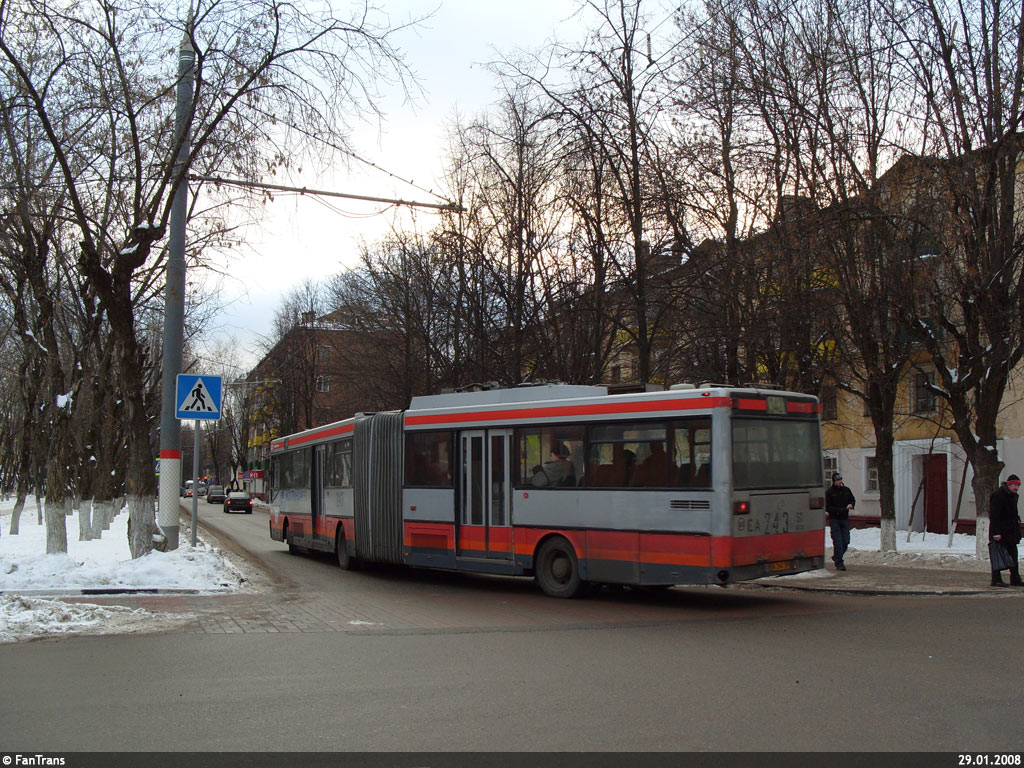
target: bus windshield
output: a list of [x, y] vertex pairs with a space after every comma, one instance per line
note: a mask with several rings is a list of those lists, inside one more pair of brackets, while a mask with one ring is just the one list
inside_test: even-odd
[[819, 425], [816, 421], [746, 418], [734, 418], [732, 423], [734, 488], [741, 489], [816, 487], [822, 485], [822, 468]]

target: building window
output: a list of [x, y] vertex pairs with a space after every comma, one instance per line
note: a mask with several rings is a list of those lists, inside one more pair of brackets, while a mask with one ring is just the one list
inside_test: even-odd
[[934, 384], [935, 376], [934, 372], [920, 372], [915, 375], [914, 382], [914, 413], [932, 413], [936, 411], [936, 396], [934, 390], [930, 387]]
[[830, 485], [832, 476], [834, 473], [838, 472], [838, 456], [836, 455], [825, 454], [823, 458], [823, 465], [825, 485]]
[[821, 404], [821, 415], [823, 421], [833, 421], [838, 419], [838, 402], [837, 387], [830, 385], [826, 385], [821, 387], [821, 394], [820, 398]]
[[318, 345], [317, 350], [317, 358], [319, 363], [325, 363], [329, 361], [330, 357], [331, 350], [330, 346], [326, 345]]
[[875, 456], [867, 456], [865, 466], [866, 473], [865, 482], [865, 490], [868, 492], [879, 492], [879, 487], [878, 476], [877, 461]]
[[330, 381], [329, 377], [325, 376], [318, 376], [316, 380], [316, 391], [319, 393], [329, 393], [330, 389]]

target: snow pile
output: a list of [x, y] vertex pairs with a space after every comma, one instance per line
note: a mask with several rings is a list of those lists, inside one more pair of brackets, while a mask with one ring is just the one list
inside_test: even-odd
[[248, 582], [241, 565], [233, 563], [220, 549], [199, 538], [195, 549], [190, 546], [190, 533], [182, 531], [179, 548], [171, 552], [152, 552], [141, 558], [132, 560], [127, 538], [128, 513], [126, 509], [114, 518], [108, 531], [104, 531], [100, 540], [77, 541], [78, 524], [77, 513], [67, 517], [68, 554], [46, 555], [45, 526], [38, 524], [34, 501], [22, 513], [19, 535], [9, 536], [10, 514], [13, 501], [0, 503], [0, 592], [42, 591], [72, 594], [82, 589], [139, 589], [196, 591], [205, 593], [240, 591]]
[[71, 634], [146, 631], [191, 620], [191, 614], [165, 614], [146, 610], [70, 602], [49, 598], [78, 595], [83, 590], [111, 593], [142, 591], [202, 593], [231, 593], [255, 589], [254, 576], [240, 560], [207, 542], [200, 533], [195, 549], [190, 546], [191, 532], [181, 527], [179, 549], [168, 553], [152, 552], [133, 561], [127, 539], [128, 509], [124, 509], [98, 540], [79, 542], [77, 513], [67, 517], [68, 554], [46, 555], [45, 526], [38, 523], [34, 499], [29, 499], [21, 518], [18, 536], [9, 535], [13, 499], [0, 504], [0, 643], [31, 637]]
[[24, 639], [75, 634], [105, 634], [135, 632], [150, 632], [186, 623], [195, 618], [190, 614], [165, 614], [119, 606], [101, 606], [93, 604], [66, 603], [60, 600], [11, 595], [0, 595], [0, 643], [13, 642]]

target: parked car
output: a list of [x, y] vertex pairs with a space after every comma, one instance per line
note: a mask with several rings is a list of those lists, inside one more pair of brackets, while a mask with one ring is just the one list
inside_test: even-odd
[[251, 514], [253, 510], [253, 502], [248, 492], [242, 491], [232, 491], [227, 496], [224, 502], [224, 513], [238, 511]]
[[199, 485], [196, 493], [200, 497], [205, 496], [207, 491], [207, 487], [204, 485]]
[[224, 503], [226, 500], [226, 496], [224, 487], [219, 485], [210, 485], [206, 495], [207, 503]]

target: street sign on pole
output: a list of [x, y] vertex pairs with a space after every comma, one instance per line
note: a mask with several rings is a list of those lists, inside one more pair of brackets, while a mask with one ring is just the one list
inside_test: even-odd
[[176, 392], [175, 396], [176, 410], [176, 417], [180, 420], [186, 419], [207, 420], [218, 420], [221, 414], [222, 392], [222, 376], [204, 376], [185, 374], [179, 374], [176, 379]]

